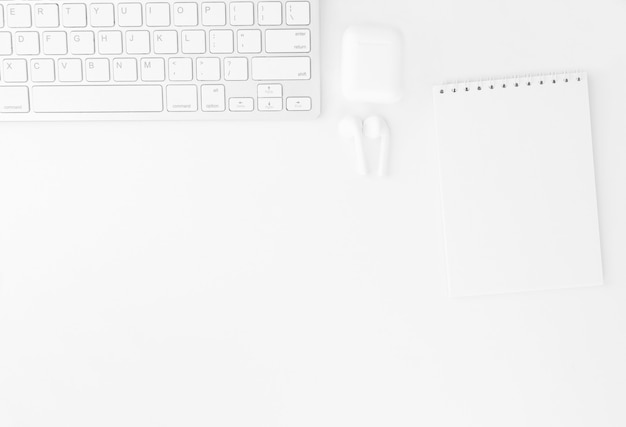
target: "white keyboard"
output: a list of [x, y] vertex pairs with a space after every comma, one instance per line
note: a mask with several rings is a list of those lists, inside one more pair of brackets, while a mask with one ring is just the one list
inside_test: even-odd
[[67, 120], [224, 120], [306, 119], [318, 117], [320, 111], [319, 40], [319, 0], [297, 1], [282, 0], [153, 1], [10, 1], [0, 0], [0, 121]]

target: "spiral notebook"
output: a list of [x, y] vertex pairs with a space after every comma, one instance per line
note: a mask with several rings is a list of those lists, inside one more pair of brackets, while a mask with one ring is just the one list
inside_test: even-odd
[[575, 73], [452, 84], [434, 87], [434, 93], [440, 162], [448, 283], [450, 296], [466, 296], [601, 285], [603, 280], [587, 77], [586, 73]]

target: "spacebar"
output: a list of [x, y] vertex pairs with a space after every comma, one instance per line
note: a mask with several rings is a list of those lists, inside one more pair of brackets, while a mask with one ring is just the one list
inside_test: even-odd
[[131, 112], [159, 112], [163, 110], [163, 96], [161, 86], [154, 85], [102, 86], [33, 86], [31, 96], [32, 110], [38, 113], [108, 113]]

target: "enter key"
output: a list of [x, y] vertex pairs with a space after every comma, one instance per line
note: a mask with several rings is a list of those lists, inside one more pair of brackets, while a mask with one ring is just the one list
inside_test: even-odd
[[289, 30], [283, 29], [278, 29], [274, 30], [266, 30], [266, 51], [269, 53], [309, 53], [311, 50], [311, 37], [310, 30], [306, 29]]

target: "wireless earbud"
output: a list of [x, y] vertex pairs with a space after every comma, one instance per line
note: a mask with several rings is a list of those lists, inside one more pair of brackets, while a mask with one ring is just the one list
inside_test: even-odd
[[380, 144], [378, 168], [378, 176], [386, 176], [388, 169], [391, 139], [389, 126], [383, 118], [379, 116], [371, 116], [364, 121], [363, 125], [364, 135], [369, 138], [374, 139], [380, 138]]
[[342, 137], [347, 138], [352, 138], [354, 139], [356, 154], [356, 162], [357, 172], [361, 175], [368, 175], [365, 151], [363, 143], [363, 122], [359, 119], [355, 117], [346, 117], [339, 123], [339, 131]]

